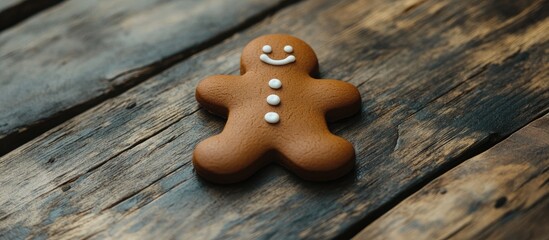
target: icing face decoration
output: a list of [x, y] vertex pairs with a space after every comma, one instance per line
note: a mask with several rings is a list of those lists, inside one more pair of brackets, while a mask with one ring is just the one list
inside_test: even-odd
[[278, 60], [271, 59], [267, 54], [271, 53], [273, 48], [269, 45], [264, 45], [262, 48], [263, 54], [260, 55], [260, 60], [266, 63], [271, 65], [280, 66], [295, 62], [296, 59], [294, 55], [290, 54], [291, 53], [293, 52], [293, 47], [289, 45], [287, 45], [283, 48], [284, 52], [288, 53], [289, 55], [286, 58]]

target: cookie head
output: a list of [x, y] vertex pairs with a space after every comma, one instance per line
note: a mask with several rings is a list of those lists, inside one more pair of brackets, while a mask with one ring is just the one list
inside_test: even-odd
[[241, 61], [241, 73], [243, 74], [248, 71], [273, 71], [296, 72], [303, 72], [311, 74], [315, 73], [318, 69], [318, 61], [316, 55], [310, 46], [303, 41], [290, 35], [277, 34], [265, 35], [257, 38], [250, 42], [243, 50]]

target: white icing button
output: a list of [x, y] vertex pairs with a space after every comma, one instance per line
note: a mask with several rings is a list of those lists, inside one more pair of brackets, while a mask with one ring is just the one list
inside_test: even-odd
[[279, 115], [275, 112], [269, 112], [265, 114], [264, 118], [266, 122], [271, 123], [278, 123], [280, 119]]
[[284, 51], [287, 53], [289, 53], [293, 52], [293, 47], [289, 45], [287, 45], [284, 47]]
[[272, 51], [272, 47], [269, 45], [265, 45], [262, 47], [262, 51], [265, 53], [271, 53]]
[[278, 79], [271, 79], [268, 84], [272, 89], [277, 89], [281, 88], [282, 84], [280, 80]]
[[281, 100], [280, 101], [280, 97], [274, 94], [272, 94], [268, 96], [266, 100], [269, 105], [273, 105], [274, 106], [279, 104]]

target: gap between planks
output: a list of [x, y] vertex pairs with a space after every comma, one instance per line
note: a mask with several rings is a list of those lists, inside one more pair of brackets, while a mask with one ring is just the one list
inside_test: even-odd
[[0, 9], [0, 31], [5, 30], [23, 21], [36, 15], [37, 14], [65, 1], [67, 0], [42, 0], [38, 1], [32, 0], [24, 0], [11, 6], [7, 5], [4, 9]]
[[[415, 235], [421, 239], [472, 238], [484, 238], [491, 235], [505, 236], [510, 239], [537, 236], [543, 236], [546, 231], [540, 221], [523, 222], [525, 228], [517, 227], [524, 219], [520, 219], [520, 215], [536, 218], [536, 212], [541, 208], [547, 209], [547, 189], [542, 190], [548, 180], [542, 176], [548, 169], [544, 162], [546, 162], [549, 127], [549, 115], [543, 115], [516, 131], [493, 147], [441, 175], [400, 203], [373, 223], [362, 230], [354, 239], [398, 238]], [[515, 225], [515, 228], [501, 228], [505, 225]], [[464, 221], [453, 222], [456, 218]], [[479, 216], [490, 216], [485, 219]], [[484, 178], [486, 182], [479, 181]], [[438, 225], [430, 227], [433, 223]]]
[[489, 135], [475, 145], [473, 145], [453, 160], [442, 165], [433, 172], [422, 179], [415, 185], [413, 185], [396, 196], [372, 212], [369, 216], [351, 227], [337, 239], [350, 239], [358, 234], [372, 223], [394, 208], [402, 202], [418, 192], [434, 180], [440, 177], [451, 170], [457, 167], [465, 162], [482, 153], [489, 150], [496, 145], [506, 139], [513, 134], [519, 131], [533, 122], [543, 117], [549, 113], [549, 108], [536, 115], [536, 117], [527, 123], [525, 123], [523, 127], [518, 129], [503, 136], [500, 136], [494, 133]]

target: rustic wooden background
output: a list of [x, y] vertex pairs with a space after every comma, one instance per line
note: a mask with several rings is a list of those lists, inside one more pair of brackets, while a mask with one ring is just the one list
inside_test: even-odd
[[[225, 0], [112, 0], [106, 1], [62, 0], [6, 0], [0, 4], [0, 239], [136, 239], [244, 239], [409, 238], [477, 238], [542, 239], [549, 236], [549, 20], [549, 0], [307, 0], [299, 1]], [[305, 182], [276, 165], [269, 166], [244, 183], [227, 186], [212, 185], [195, 176], [190, 160], [195, 143], [222, 130], [224, 121], [200, 109], [193, 96], [196, 83], [211, 74], [238, 74], [240, 51], [249, 40], [266, 33], [289, 33], [305, 40], [315, 49], [320, 61], [321, 77], [339, 79], [355, 84], [363, 94], [362, 114], [330, 126], [333, 132], [350, 140], [357, 150], [357, 169], [342, 179], [326, 183]]]

